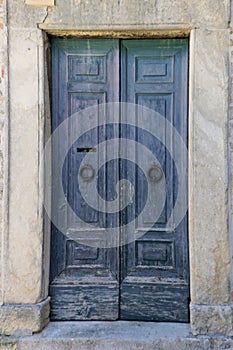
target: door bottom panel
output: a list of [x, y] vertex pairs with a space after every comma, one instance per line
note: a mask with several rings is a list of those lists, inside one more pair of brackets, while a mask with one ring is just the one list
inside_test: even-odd
[[121, 295], [120, 318], [123, 320], [141, 320], [148, 321], [171, 322], [189, 322], [188, 308], [189, 306], [189, 285], [177, 284], [172, 286], [171, 284], [149, 284], [143, 285], [137, 284], [131, 285], [126, 283], [121, 286]]
[[79, 320], [117, 320], [119, 317], [119, 289], [118, 284], [114, 283], [113, 284], [89, 285], [58, 285], [50, 285], [50, 295], [52, 300], [51, 317], [52, 320], [68, 320], [72, 321]]

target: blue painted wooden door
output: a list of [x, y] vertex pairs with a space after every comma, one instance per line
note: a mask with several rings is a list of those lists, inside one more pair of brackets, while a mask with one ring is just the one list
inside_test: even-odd
[[[57, 225], [52, 224], [50, 288], [51, 302], [51, 317], [55, 320], [89, 320], [93, 319], [112, 320], [120, 319], [188, 322], [189, 292], [188, 237], [187, 216], [185, 212], [178, 225], [174, 225], [175, 220], [171, 220], [180, 185], [179, 173], [184, 171], [187, 157], [184, 146], [187, 145], [187, 73], [188, 43], [186, 39], [153, 40], [67, 39], [53, 39], [52, 44], [52, 65], [53, 97], [52, 128], [54, 132], [63, 122], [68, 120], [67, 132], [53, 146], [53, 176], [55, 185], [59, 175], [56, 171], [56, 163], [67, 148], [67, 152], [63, 166], [62, 180], [65, 197], [58, 193], [57, 187], [53, 184], [53, 214]], [[109, 109], [101, 109], [102, 103], [123, 102], [131, 104], [130, 111], [134, 110], [135, 120], [130, 125], [128, 106], [124, 105], [114, 111], [113, 122], [99, 126], [100, 110], [107, 122]], [[96, 186], [100, 195], [106, 202], [113, 201], [118, 197], [119, 209], [114, 213], [106, 213], [103, 203], [95, 193], [93, 186]], [[166, 121], [159, 125], [156, 118], [143, 117], [144, 110], [136, 109], [139, 104], [159, 114]], [[154, 218], [157, 214], [156, 203], [165, 183], [166, 197], [156, 222]], [[103, 245], [105, 227], [115, 228], [114, 244], [109, 237], [110, 245]], [[121, 209], [121, 205], [128, 197], [127, 183], [133, 184], [134, 194], [125, 209]], [[85, 111], [89, 106], [94, 111], [77, 119], [68, 118], [78, 112]], [[187, 191], [187, 174], [182, 178], [183, 199], [186, 203]], [[97, 146], [107, 140], [111, 140], [102, 153]], [[152, 154], [146, 158], [140, 148], [141, 143]], [[182, 140], [183, 144], [175, 142], [174, 129]], [[107, 161], [110, 147], [115, 154], [111, 161]], [[82, 135], [74, 142], [70, 142], [71, 135]], [[143, 118], [145, 128], [139, 127], [138, 118]], [[139, 215], [146, 199], [148, 207]], [[67, 209], [68, 203], [75, 214], [73, 217]], [[145, 169], [144, 174], [137, 164], [142, 164]], [[159, 167], [152, 159], [155, 154]], [[77, 173], [81, 185], [77, 187]], [[79, 231], [79, 239], [72, 238]], [[123, 178], [127, 180], [126, 185], [120, 182]], [[95, 208], [88, 204], [88, 197]], [[133, 222], [133, 226], [128, 226], [128, 222]], [[87, 234], [90, 244], [86, 244]], [[88, 162], [84, 162], [88, 153]], [[127, 236], [127, 242], [122, 241]]]

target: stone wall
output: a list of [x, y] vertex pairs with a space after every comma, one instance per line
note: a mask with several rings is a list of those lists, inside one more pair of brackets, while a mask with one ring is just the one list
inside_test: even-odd
[[[7, 55], [6, 48], [7, 40], [6, 35], [7, 37], [5, 22], [5, 3], [1, 0], [0, 1], [0, 41], [1, 45], [0, 46], [0, 199], [2, 202], [3, 196], [3, 173], [4, 175], [3, 166], [3, 155], [4, 141], [3, 132], [4, 122], [6, 115], [6, 110], [7, 106], [6, 102], [7, 88]], [[0, 216], [0, 223], [2, 220], [1, 214]]]
[[[189, 177], [190, 197], [189, 218], [190, 240], [191, 290], [191, 321], [193, 334], [223, 333], [232, 334], [231, 281], [229, 249], [232, 231], [228, 224], [228, 161], [230, 146], [233, 154], [232, 143], [227, 149], [228, 80], [229, 0], [197, 0], [191, 1], [169, 0], [150, 0], [141, 2], [137, 0], [101, 1], [57, 0], [54, 7], [35, 7], [44, 3], [39, 0], [9, 0], [7, 30], [4, 24], [6, 11], [4, 5], [6, 0], [0, 0], [0, 223], [3, 246], [2, 253], [3, 290], [0, 294], [0, 300], [4, 306], [0, 308], [0, 330], [8, 334], [15, 333], [30, 333], [40, 330], [47, 321], [48, 315], [48, 303], [44, 302], [48, 293], [47, 280], [44, 276], [49, 267], [49, 243], [48, 232], [43, 232], [43, 182], [40, 177], [41, 163], [46, 115], [44, 106], [46, 102], [44, 86], [46, 82], [44, 54], [44, 36], [42, 30], [48, 33], [59, 35], [73, 34], [78, 36], [87, 35], [122, 35], [121, 31], [131, 36], [141, 33], [145, 35], [163, 36], [190, 35], [190, 172]], [[233, 88], [231, 94], [231, 112], [229, 126], [233, 125]], [[230, 51], [233, 66], [233, 44]], [[48, 254], [44, 254], [43, 248], [47, 249]], [[49, 0], [43, 4], [54, 3]], [[2, 207], [6, 208], [2, 216]], [[8, 155], [8, 141], [10, 146]], [[3, 152], [5, 161], [3, 166]], [[231, 175], [231, 189], [233, 181]]]
[[[229, 234], [231, 242], [230, 246], [230, 250], [232, 259], [233, 259], [233, 0], [231, 0], [231, 19], [229, 31], [229, 84], [229, 121], [228, 125], [229, 131], [229, 152], [228, 156], [229, 160]], [[231, 281], [232, 299], [233, 303], [233, 264], [232, 262], [231, 273]]]
[[[7, 105], [8, 107], [7, 98], [7, 76], [8, 72], [7, 67], [7, 38], [6, 15], [6, 0], [0, 0], [0, 238], [0, 250], [2, 255], [2, 246], [5, 240], [4, 237], [3, 222], [7, 211], [3, 209], [6, 208], [5, 201], [6, 200], [5, 195], [3, 198], [4, 178], [4, 164], [6, 167], [6, 156], [4, 160], [3, 155], [7, 153], [6, 144], [7, 146], [7, 141], [4, 134], [5, 130], [4, 126], [7, 126]], [[2, 259], [1, 257], [0, 284], [0, 301], [2, 304]], [[4, 194], [6, 193], [4, 190]]]

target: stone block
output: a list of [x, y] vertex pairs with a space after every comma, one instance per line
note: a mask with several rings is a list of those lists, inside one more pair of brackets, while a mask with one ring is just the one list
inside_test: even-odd
[[39, 332], [45, 327], [49, 320], [49, 298], [44, 301], [40, 303], [36, 304], [26, 305], [20, 304], [2, 305], [0, 308], [0, 333], [6, 335], [13, 335], [17, 336], [26, 335], [30, 335], [36, 332]]
[[233, 310], [231, 306], [214, 306], [196, 305], [192, 304], [190, 309], [191, 313], [191, 330], [194, 335], [209, 335], [213, 336], [224, 335], [233, 336]]
[[161, 26], [165, 28], [170, 25], [175, 25], [180, 28], [185, 25], [187, 27], [206, 27], [210, 26], [220, 28], [227, 28], [228, 24], [230, 8], [229, 4], [229, 0], [201, 0], [203, 1], [196, 0], [187, 2], [178, 0], [156, 0], [149, 0], [141, 2], [137, 0], [104, 1], [86, 0], [82, 1], [66, 0], [56, 0], [56, 6], [49, 8], [48, 15], [46, 12], [44, 17], [38, 7], [45, 6], [53, 6], [54, 0], [26, 0], [26, 5], [22, 2], [17, 5], [17, 11], [14, 10], [15, 0], [9, 0], [9, 21], [11, 26], [22, 28], [33, 26], [33, 22], [42, 24], [44, 28], [65, 29], [74, 29], [78, 30], [85, 29], [95, 29], [93, 30], [106, 29], [116, 30], [123, 29], [138, 29], [152, 27], [157, 28]]
[[213, 350], [232, 350], [233, 348], [233, 339], [226, 338], [222, 337], [223, 338], [215, 338], [210, 340], [210, 349]]
[[[43, 22], [46, 17], [48, 9], [46, 6], [37, 6], [27, 5], [23, 0], [17, 3], [17, 10], [15, 10], [15, 2], [10, 0], [8, 3], [8, 26], [12, 28], [14, 27], [20, 29], [26, 28], [35, 29], [37, 28], [37, 23], [39, 23]], [[51, 9], [51, 7], [48, 8]]]
[[214, 3], [210, 0], [198, 0], [186, 2], [177, 0], [168, 0], [165, 2], [162, 0], [149, 0], [141, 2], [136, 0], [106, 1], [95, 2], [95, 0], [79, 1], [68, 0], [65, 2], [62, 0], [56, 0], [56, 6], [49, 13], [43, 25], [44, 28], [71, 29], [110, 29], [121, 29], [119, 28], [130, 29], [144, 27], [148, 28], [148, 26], [157, 28], [161, 25], [165, 27], [170, 25], [177, 24], [181, 27], [183, 25], [195, 26], [197, 25], [202, 27], [215, 26], [227, 28], [229, 17], [229, 0], [216, 0]]
[[183, 350], [209, 350], [209, 339], [197, 339], [189, 335], [189, 326], [186, 324], [181, 324], [141, 322], [129, 322], [125, 321], [113, 322], [98, 322], [92, 321], [90, 322], [59, 322], [50, 323], [42, 333], [31, 337], [25, 337], [19, 341], [19, 346], [20, 350], [49, 350], [53, 349], [60, 350], [94, 350], [98, 349], [105, 350], [116, 350], [120, 349], [129, 350], [149, 350], [153, 349], [168, 350], [172, 350], [176, 349]]
[[17, 340], [14, 340], [8, 337], [6, 337], [2, 336], [1, 338], [0, 336], [0, 350], [18, 350], [18, 347]]

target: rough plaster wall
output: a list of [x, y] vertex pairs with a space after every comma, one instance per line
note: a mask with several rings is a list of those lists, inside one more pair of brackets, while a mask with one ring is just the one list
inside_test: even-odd
[[[233, 258], [233, 0], [231, 0], [231, 19], [229, 31], [229, 60], [230, 58], [229, 67], [230, 82], [229, 89], [229, 210], [229, 234], [231, 245], [231, 261]], [[232, 262], [231, 277], [232, 303], [233, 301], [233, 260]]]
[[[215, 60], [219, 58], [216, 53], [220, 51], [217, 43], [223, 44], [225, 50], [227, 45], [224, 40], [228, 21], [228, 0], [200, 0], [194, 1], [166, 0], [166, 8], [164, 8], [164, 0], [149, 0], [144, 2], [152, 4], [148, 11], [139, 11], [137, 24], [134, 21], [138, 0], [109, 1], [85, 0], [57, 0], [55, 8], [38, 8], [25, 6], [24, 0], [9, 0], [9, 42], [11, 47], [10, 66], [10, 97], [17, 103], [17, 107], [14, 111], [11, 103], [11, 119], [14, 123], [14, 127], [11, 131], [12, 142], [10, 148], [13, 155], [14, 166], [13, 170], [22, 167], [23, 152], [20, 152], [16, 137], [20, 132], [19, 126], [27, 125], [31, 132], [27, 134], [32, 140], [32, 132], [36, 134], [40, 124], [40, 113], [38, 109], [38, 101], [40, 102], [37, 83], [39, 73], [38, 60], [42, 66], [39, 56], [42, 51], [42, 40], [38, 25], [42, 28], [55, 32], [59, 29], [67, 30], [72, 29], [103, 29], [127, 30], [150, 27], [155, 28], [161, 23], [166, 23], [173, 26], [175, 22], [179, 28], [191, 26], [196, 29], [198, 38], [202, 38], [202, 47], [197, 51], [203, 55], [197, 67], [200, 75], [200, 68], [204, 69], [205, 74], [203, 78], [209, 81], [208, 72], [216, 69], [216, 61], [212, 65], [210, 60], [204, 60], [209, 56], [211, 44], [215, 51]], [[28, 216], [24, 214], [20, 220], [26, 220], [17, 222], [11, 232], [10, 249], [15, 243], [14, 249], [9, 250], [10, 254], [4, 256], [3, 260], [9, 264], [9, 270], [5, 269], [8, 279], [6, 285], [9, 292], [5, 297], [6, 302], [34, 303], [40, 296], [41, 250], [41, 239], [35, 212], [36, 205], [30, 205], [37, 200], [36, 187], [35, 183], [38, 177], [38, 167], [35, 161], [38, 151], [38, 139], [30, 149], [33, 168], [30, 172], [31, 186], [31, 195], [35, 197], [35, 201], [28, 201], [22, 186], [17, 186], [21, 201], [29, 202], [28, 206], [32, 206], [31, 213], [28, 209]], [[7, 196], [2, 194], [3, 184], [7, 189], [7, 148], [3, 148], [7, 143], [3, 136], [4, 129], [8, 130], [7, 121], [8, 112], [6, 107], [8, 102], [7, 67], [7, 32], [5, 24], [6, 13], [5, 6], [7, 0], [0, 0], [0, 233], [3, 239], [7, 232], [2, 232], [2, 218], [7, 217]], [[197, 290], [196, 302], [204, 301], [208, 303], [215, 301], [213, 296], [224, 283], [216, 280], [209, 288], [212, 292], [203, 297]], [[231, 112], [230, 117], [231, 141], [229, 149], [232, 161], [231, 172], [231, 190], [233, 186], [233, 86], [231, 96]], [[17, 219], [19, 201], [15, 191], [11, 196], [14, 203], [12, 219]], [[215, 246], [216, 260], [219, 264], [225, 255], [219, 254], [219, 260], [217, 253], [225, 254], [227, 249]], [[231, 74], [233, 78], [233, 29], [230, 34], [232, 40], [230, 48], [231, 62]], [[12, 181], [22, 183], [22, 174], [13, 171]], [[31, 229], [27, 227], [28, 217], [32, 217], [35, 222]], [[223, 67], [220, 61], [218, 71], [221, 92], [222, 77], [220, 73]], [[224, 108], [219, 108], [222, 113], [224, 128], [226, 112]], [[227, 294], [225, 298], [228, 304], [229, 292], [228, 288], [222, 287]], [[22, 88], [21, 81], [30, 93], [26, 95]], [[25, 98], [33, 111], [29, 109], [25, 110]], [[214, 243], [219, 241], [215, 239], [217, 233], [213, 232]], [[222, 129], [221, 117], [217, 122]], [[221, 222], [217, 231], [221, 234]], [[221, 294], [219, 302], [225, 302]], [[29, 274], [24, 274], [26, 265]], [[209, 37], [213, 37], [212, 41], [206, 42]], [[223, 234], [227, 234], [225, 228], [222, 228]], [[19, 65], [19, 59], [23, 61], [23, 65]], [[233, 191], [231, 191], [231, 198], [233, 204]], [[15, 277], [11, 272], [15, 267]], [[233, 205], [230, 212], [233, 218]], [[3, 202], [5, 210], [2, 217]], [[221, 161], [223, 152], [219, 152]], [[20, 245], [24, 247], [23, 251], [19, 249]], [[212, 101], [207, 104], [212, 107]], [[217, 188], [217, 194], [222, 193]], [[204, 247], [209, 250], [209, 244]], [[23, 151], [28, 145], [24, 144]], [[22, 140], [26, 139], [22, 133]], [[3, 166], [3, 152], [5, 161]], [[214, 179], [219, 183], [216, 175]], [[206, 54], [205, 49], [206, 45], [208, 49]], [[205, 102], [200, 104], [205, 107]], [[215, 204], [220, 202], [215, 199]], [[31, 288], [26, 288], [29, 283]], [[104, 13], [110, 14], [104, 17]], [[228, 242], [224, 239], [224, 245]], [[204, 271], [208, 275], [206, 267]], [[111, 3], [115, 4], [113, 9]], [[5, 175], [3, 179], [3, 168]], [[35, 175], [31, 176], [33, 170]], [[213, 166], [211, 169], [216, 172]], [[11, 182], [11, 186], [15, 184]]]
[[[3, 161], [4, 145], [4, 128], [7, 111], [7, 105], [6, 101], [7, 91], [7, 39], [6, 18], [6, 0], [0, 0], [0, 235], [3, 237], [0, 241], [0, 253], [2, 250], [2, 245], [4, 240], [3, 233], [4, 235], [3, 228], [3, 219], [4, 215], [3, 210], [5, 206], [3, 204], [3, 195], [4, 173], [4, 165]], [[2, 273], [1, 275], [2, 267], [2, 257], [0, 263], [0, 302], [2, 302]]]
[[[206, 72], [203, 77], [209, 80], [209, 73], [216, 72], [216, 65], [212, 57], [213, 65], [208, 58], [210, 50], [208, 45], [215, 49], [216, 62], [219, 58], [217, 54], [221, 43], [224, 48], [224, 58], [226, 46], [225, 35], [228, 22], [228, 8], [229, 0], [214, 1], [210, 0], [187, 1], [173, 0], [167, 0], [165, 8], [163, 0], [148, 0], [147, 11], [142, 11], [137, 0], [103, 1], [57, 0], [54, 8], [39, 8], [25, 6], [24, 0], [9, 0], [9, 15], [10, 70], [11, 124], [11, 168], [12, 172], [11, 185], [11, 218], [15, 225], [11, 225], [10, 250], [6, 260], [9, 266], [7, 284], [8, 292], [5, 302], [37, 302], [40, 288], [41, 256], [41, 235], [38, 228], [38, 222], [35, 214], [37, 207], [37, 195], [35, 183], [38, 179], [38, 167], [36, 160], [38, 145], [34, 141], [30, 151], [32, 167], [30, 174], [30, 194], [34, 199], [30, 201], [25, 195], [25, 189], [28, 184], [22, 174], [15, 170], [21, 169], [25, 161], [24, 152], [29, 146], [21, 141], [21, 150], [15, 139], [19, 141], [20, 127], [25, 129], [25, 124], [30, 132], [25, 132], [31, 141], [36, 134], [40, 123], [38, 104], [39, 96], [37, 82], [39, 74], [38, 62], [42, 63], [39, 58], [41, 50], [41, 33], [38, 29], [38, 25], [42, 28], [56, 32], [57, 29], [67, 30], [72, 29], [107, 29], [112, 28], [116, 30], [126, 29], [155, 28], [160, 24], [172, 25], [176, 23], [179, 28], [192, 26], [197, 32], [197, 38], [202, 40], [198, 52], [203, 54], [201, 59], [197, 57], [197, 69], [202, 75], [201, 68]], [[224, 283], [212, 282], [214, 289], [208, 288], [211, 292], [206, 297], [210, 294], [213, 302], [217, 289], [225, 289], [221, 286], [227, 284], [226, 290], [227, 294], [223, 299], [220, 292], [220, 301], [225, 303], [229, 300], [228, 280]], [[224, 249], [227, 242], [224, 235], [224, 245], [215, 247], [213, 252], [220, 255], [215, 257], [217, 262], [221, 263], [221, 254], [225, 254], [228, 247]], [[220, 80], [219, 91], [221, 91], [223, 65], [220, 61], [217, 76]], [[222, 221], [224, 225], [220, 222], [218, 226], [218, 231], [226, 235], [224, 212]], [[18, 212], [19, 197], [22, 206], [28, 208], [27, 212], [20, 216]], [[218, 190], [214, 203], [216, 204], [223, 203], [222, 198], [217, 200], [217, 195], [222, 192]], [[0, 46], [7, 47], [4, 33]], [[209, 114], [212, 115], [212, 101], [208, 102]], [[223, 129], [221, 117], [217, 121], [217, 126]], [[24, 250], [19, 252], [19, 244], [24, 245]], [[21, 294], [15, 288], [16, 280], [19, 287]], [[211, 302], [200, 298], [196, 302]], [[24, 88], [30, 93], [26, 94], [22, 89], [22, 80]], [[226, 114], [224, 108], [220, 108], [220, 113]], [[0, 32], [5, 33], [3, 23]], [[221, 161], [224, 153], [221, 149], [220, 155]], [[208, 275], [207, 270], [203, 263], [204, 272]], [[215, 175], [214, 179], [218, 185], [219, 181]], [[29, 219], [33, 220], [33, 225], [29, 225]], [[214, 234], [213, 243], [218, 242]], [[210, 244], [204, 248], [209, 252]], [[206, 102], [199, 106], [201, 111]], [[31, 276], [32, 265], [35, 275]], [[23, 132], [20, 141], [25, 140]], [[1, 171], [0, 170], [0, 186], [2, 182]], [[197, 260], [198, 268], [202, 271], [200, 264]], [[25, 288], [28, 282], [31, 288]], [[213, 91], [214, 100], [218, 101]], [[5, 57], [4, 48], [1, 54]], [[2, 78], [5, 90], [6, 83]], [[224, 129], [226, 124], [223, 115]], [[25, 104], [31, 108], [25, 109]], [[227, 85], [223, 82], [224, 90]], [[202, 115], [207, 115], [205, 110]], [[216, 174], [216, 169], [211, 168]], [[222, 210], [226, 211], [226, 205]], [[21, 187], [17, 186], [20, 181]], [[198, 297], [201, 292], [197, 291]], [[210, 41], [205, 45], [206, 40]], [[198, 139], [200, 143], [201, 135]], [[205, 52], [206, 45], [208, 50]], [[20, 60], [23, 64], [19, 65]], [[17, 177], [13, 175], [17, 173]]]

